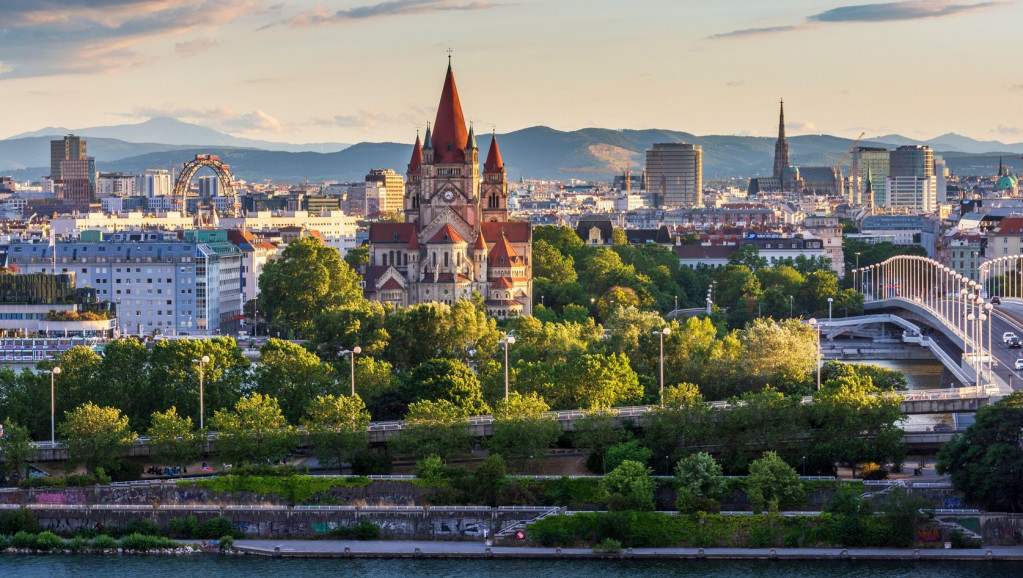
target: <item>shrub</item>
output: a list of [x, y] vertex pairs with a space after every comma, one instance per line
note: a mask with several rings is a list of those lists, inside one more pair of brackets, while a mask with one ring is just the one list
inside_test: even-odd
[[370, 484], [370, 479], [361, 476], [338, 478], [321, 478], [303, 475], [267, 476], [239, 475], [230, 474], [213, 478], [178, 482], [180, 486], [203, 487], [219, 493], [246, 491], [262, 495], [275, 494], [293, 503], [304, 503], [315, 495], [326, 492], [335, 487], [360, 487]]
[[227, 534], [229, 535], [224, 535], [219, 538], [219, 547], [220, 551], [228, 551], [233, 549], [234, 545], [234, 539], [233, 535]]
[[606, 538], [593, 547], [594, 553], [620, 553], [622, 548], [621, 542], [612, 538]]
[[105, 534], [101, 534], [94, 538], [91, 545], [93, 549], [101, 551], [117, 549], [118, 545], [117, 540]]
[[428, 485], [444, 485], [446, 482], [445, 468], [443, 462], [439, 456], [434, 455], [430, 455], [421, 459], [416, 462], [416, 475], [417, 479]]
[[69, 487], [84, 487], [99, 484], [108, 484], [112, 481], [111, 477], [106, 474], [102, 468], [96, 468], [95, 472], [91, 474], [72, 474], [61, 477], [50, 476], [44, 477], [26, 478], [19, 481], [19, 487], [23, 489], [27, 489], [43, 487], [52, 487], [56, 488]]
[[369, 520], [363, 519], [358, 524], [349, 527], [343, 526], [339, 526], [331, 531], [331, 535], [340, 538], [354, 538], [360, 540], [370, 540], [379, 539], [381, 532], [380, 526]]
[[11, 536], [19, 532], [23, 531], [34, 534], [40, 532], [40, 528], [35, 513], [31, 510], [27, 509], [5, 510], [0, 517], [0, 534]]
[[[627, 460], [607, 474], [601, 482], [601, 486], [610, 498], [614, 499], [615, 509], [644, 510], [653, 510], [655, 483], [650, 477], [650, 469], [639, 462]], [[609, 500], [609, 510], [612, 504]], [[616, 494], [619, 498], [613, 498]]]
[[137, 518], [131, 520], [126, 524], [118, 526], [114, 525], [106, 527], [106, 532], [112, 537], [119, 538], [133, 534], [138, 534], [154, 536], [163, 535], [161, 529], [150, 520]]
[[245, 535], [242, 532], [235, 530], [234, 526], [229, 519], [222, 517], [217, 517], [207, 520], [199, 525], [196, 534], [192, 538], [205, 539], [216, 539], [220, 536], [228, 535], [241, 537]]
[[171, 537], [184, 538], [191, 538], [198, 537], [199, 529], [199, 524], [195, 515], [191, 515], [185, 518], [172, 518], [168, 520], [168, 532]]
[[882, 467], [876, 463], [870, 462], [860, 465], [860, 472], [862, 480], [883, 480], [888, 479], [888, 472]]
[[31, 549], [36, 547], [36, 535], [22, 530], [13, 535], [11, 542], [11, 547], [22, 549]]
[[87, 545], [87, 540], [82, 536], [74, 536], [68, 543], [68, 548], [73, 552], [77, 553], [84, 549]]
[[62, 549], [65, 545], [64, 539], [50, 531], [45, 531], [35, 536], [35, 548], [41, 550], [45, 551]]
[[604, 456], [604, 471], [609, 472], [615, 469], [625, 461], [629, 460], [638, 462], [645, 465], [649, 462], [653, 454], [651, 450], [641, 445], [639, 440], [630, 440], [630, 441], [618, 444], [608, 448]]

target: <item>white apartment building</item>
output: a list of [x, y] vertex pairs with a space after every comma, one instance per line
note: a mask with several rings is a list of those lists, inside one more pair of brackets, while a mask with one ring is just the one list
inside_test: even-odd
[[158, 229], [167, 230], [193, 229], [195, 225], [193, 216], [183, 215], [179, 212], [167, 212], [155, 214], [149, 214], [138, 211], [111, 214], [97, 213], [87, 213], [76, 215], [64, 215], [53, 218], [51, 224], [57, 236], [67, 238], [78, 238], [83, 231], [94, 230], [109, 233]]
[[343, 255], [356, 246], [357, 219], [340, 211], [325, 211], [319, 215], [310, 215], [308, 211], [289, 211], [281, 213], [274, 213], [267, 211], [249, 212], [245, 217], [225, 217], [220, 219], [220, 227], [228, 229], [242, 229], [250, 231], [272, 231], [287, 227], [303, 227], [308, 230], [319, 231], [327, 245], [335, 248]]
[[938, 207], [937, 200], [937, 179], [934, 175], [925, 177], [917, 176], [889, 176], [886, 180], [886, 206], [890, 208], [905, 208], [929, 213], [936, 212]]

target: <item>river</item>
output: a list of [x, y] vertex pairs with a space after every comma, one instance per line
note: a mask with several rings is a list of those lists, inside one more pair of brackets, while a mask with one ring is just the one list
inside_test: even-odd
[[229, 578], [283, 578], [293, 576], [329, 577], [343, 575], [347, 577], [412, 576], [438, 576], [474, 578], [519, 576], [537, 578], [632, 576], [655, 577], [716, 577], [721, 576], [806, 578], [824, 576], [835, 578], [881, 577], [964, 578], [983, 575], [987, 578], [1019, 577], [1023, 564], [1012, 562], [921, 562], [805, 561], [618, 561], [482, 560], [342, 559], [281, 559], [200, 555], [183, 556], [17, 555], [0, 555], [0, 575], [6, 578], [90, 577], [119, 578], [179, 576]]

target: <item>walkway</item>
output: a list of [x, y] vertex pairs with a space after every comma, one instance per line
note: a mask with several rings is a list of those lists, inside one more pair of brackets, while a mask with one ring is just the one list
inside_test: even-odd
[[587, 548], [553, 548], [522, 546], [493, 546], [488, 548], [482, 541], [342, 541], [320, 540], [243, 540], [235, 540], [235, 548], [244, 553], [267, 556], [294, 557], [435, 558], [472, 558], [537, 559], [580, 558], [690, 559], [848, 559], [871, 560], [893, 559], [900, 560], [984, 560], [1023, 561], [1023, 547], [997, 547], [974, 549], [918, 549], [768, 548], [753, 549], [739, 548], [636, 548], [616, 554], [598, 554]]

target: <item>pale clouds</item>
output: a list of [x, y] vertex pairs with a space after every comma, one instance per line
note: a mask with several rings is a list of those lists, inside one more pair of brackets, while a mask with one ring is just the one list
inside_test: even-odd
[[976, 12], [1009, 4], [1004, 1], [992, 1], [968, 4], [955, 3], [944, 0], [907, 0], [896, 2], [843, 6], [808, 16], [806, 22], [792, 25], [783, 25], [742, 29], [711, 35], [707, 39], [720, 39], [755, 36], [803, 30], [822, 23], [885, 22], [919, 20], [947, 17]]
[[1023, 129], [1017, 126], [1001, 124], [991, 131], [1003, 135], [1016, 136], [1023, 135]]
[[292, 128], [277, 118], [261, 110], [257, 110], [247, 113], [240, 113], [228, 107], [218, 107], [200, 108], [184, 106], [167, 105], [154, 107], [140, 107], [133, 109], [129, 116], [140, 118], [168, 117], [216, 128], [220, 130], [246, 134], [255, 133], [269, 133], [282, 134], [292, 132]]
[[175, 44], [175, 52], [184, 57], [191, 57], [206, 52], [218, 43], [215, 39], [208, 37], [201, 37], [195, 39]]
[[340, 114], [330, 118], [313, 118], [308, 122], [314, 125], [355, 129], [367, 134], [373, 133], [376, 128], [387, 126], [419, 126], [431, 119], [430, 112], [420, 106], [408, 106], [405, 110], [397, 114], [387, 114], [372, 108], [364, 108], [354, 114]]
[[287, 20], [288, 26], [299, 27], [332, 24], [337, 24], [359, 20], [397, 16], [416, 15], [447, 11], [469, 11], [489, 9], [500, 5], [480, 0], [393, 0], [392, 1], [360, 6], [333, 11], [321, 5], [307, 11], [299, 13]]
[[816, 133], [818, 130], [814, 123], [810, 122], [790, 122], [786, 124], [786, 130], [795, 132], [808, 133]]
[[[243, 16], [260, 10], [261, 0], [5, 0], [2, 10], [3, 27], [0, 31], [0, 54], [4, 54], [7, 71], [0, 70], [0, 78], [46, 76], [58, 74], [105, 73], [152, 63], [154, 57], [140, 53], [136, 46], [144, 40], [179, 35], [196, 30], [212, 31]], [[202, 47], [202, 42], [194, 40], [176, 44], [177, 51], [187, 55]]]

